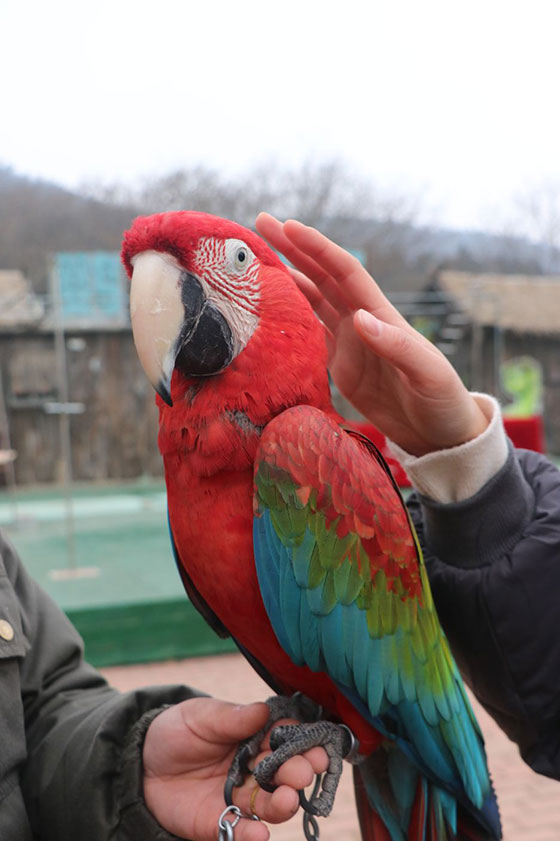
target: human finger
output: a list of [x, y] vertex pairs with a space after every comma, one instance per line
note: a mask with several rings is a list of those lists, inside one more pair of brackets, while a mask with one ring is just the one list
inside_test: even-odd
[[[326, 297], [336, 306], [332, 296], [332, 288], [336, 287], [339, 297], [342, 293], [351, 309], [356, 310], [362, 308], [371, 311], [388, 323], [401, 324], [407, 322], [390, 303], [372, 277], [361, 264], [358, 259], [313, 228], [294, 220], [288, 220], [284, 223], [283, 230], [285, 235], [297, 249], [308, 257], [320, 268], [318, 276], [306, 271]], [[329, 279], [330, 283], [322, 284], [325, 277]]]
[[283, 228], [283, 223], [270, 214], [262, 212], [256, 218], [255, 226], [257, 230], [274, 248], [280, 252], [291, 262], [296, 265], [306, 274], [313, 272], [320, 272], [319, 268], [310, 257], [301, 252], [296, 246], [285, 234]]
[[220, 742], [237, 741], [250, 736], [266, 723], [269, 712], [267, 705], [263, 702], [256, 702], [245, 705], [240, 705], [209, 698], [195, 699], [199, 701], [189, 723], [193, 727], [203, 727], [208, 735]]
[[284, 784], [298, 790], [307, 787], [313, 782], [314, 778], [317, 773], [323, 773], [328, 768], [328, 759], [326, 753], [323, 749], [319, 748], [302, 755], [293, 756], [281, 765], [274, 778], [275, 783], [279, 785]]
[[369, 349], [399, 370], [414, 383], [423, 390], [431, 388], [439, 393], [443, 381], [452, 371], [450, 363], [433, 345], [418, 334], [402, 328], [401, 325], [390, 324], [376, 317], [369, 311], [361, 309], [354, 314], [354, 326], [359, 336]]
[[280, 785], [271, 793], [265, 791], [255, 783], [239, 803], [244, 814], [256, 815], [263, 822], [278, 824], [288, 820], [295, 815], [299, 807], [299, 794], [293, 787], [286, 785]]
[[[314, 775], [324, 773], [328, 767], [328, 757], [325, 749], [319, 746], [310, 749], [301, 754], [297, 754], [284, 761], [275, 774], [273, 781], [276, 785], [289, 785], [297, 789], [307, 786], [312, 782]], [[260, 762], [270, 755], [270, 746], [268, 742], [268, 735], [263, 750], [255, 757], [252, 767], [257, 768]], [[284, 719], [279, 722], [275, 722], [275, 727], [279, 724], [296, 724], [298, 723], [289, 719]]]
[[271, 245], [279, 251], [306, 276], [311, 279], [320, 288], [321, 292], [330, 302], [335, 309], [342, 313], [348, 312], [349, 302], [333, 280], [316, 262], [294, 245], [284, 234], [282, 223], [269, 214], [261, 213], [256, 219], [256, 229], [268, 240]]
[[[258, 815], [262, 820], [272, 823], [278, 823], [287, 820], [295, 814], [299, 805], [299, 796], [296, 792], [313, 784], [316, 773], [323, 773], [328, 768], [328, 758], [325, 751], [321, 748], [314, 748], [302, 755], [292, 757], [283, 764], [274, 777], [274, 781], [278, 787], [271, 793], [266, 792], [256, 784], [240, 793], [239, 802], [245, 804], [250, 813]], [[248, 797], [248, 808], [246, 803]]]
[[[260, 820], [253, 820], [249, 818], [251, 813], [239, 807], [242, 813], [242, 816], [235, 825], [234, 833], [235, 841], [269, 841], [270, 837], [270, 831], [264, 820], [254, 812], [252, 813]], [[208, 841], [212, 841], [216, 838], [217, 828], [212, 826], [209, 828], [211, 833], [208, 837]], [[224, 822], [234, 823], [234, 818], [233, 817], [224, 817]]]
[[[188, 741], [167, 738], [166, 743], [171, 742], [174, 746], [168, 746], [168, 752], [179, 754], [185, 749], [190, 757], [196, 751], [206, 754], [225, 752], [228, 745], [233, 745], [257, 732], [267, 721], [269, 712], [266, 703], [258, 702], [246, 705], [237, 705], [213, 698], [201, 697], [185, 701], [165, 711], [152, 722], [151, 729], [167, 715], [179, 716], [190, 737]], [[169, 735], [173, 736], [177, 731], [172, 726]]]
[[291, 269], [290, 272], [299, 289], [303, 293], [322, 322], [327, 326], [331, 333], [335, 333], [340, 321], [341, 317], [339, 313], [324, 297], [317, 287], [307, 276], [295, 269]]

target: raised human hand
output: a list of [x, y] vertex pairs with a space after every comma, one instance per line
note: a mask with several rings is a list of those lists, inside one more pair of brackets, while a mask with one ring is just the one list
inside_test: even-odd
[[[269, 711], [264, 703], [237, 706], [217, 699], [201, 697], [185, 701], [164, 711], [153, 720], [146, 734], [143, 751], [144, 775], [144, 796], [147, 807], [162, 827], [172, 834], [195, 841], [217, 841], [217, 819], [225, 808], [224, 795], [225, 779], [239, 742], [257, 731], [266, 724]], [[326, 755], [322, 749], [315, 749], [302, 756], [293, 757], [280, 768], [275, 778], [278, 788], [272, 793], [264, 792], [251, 777], [241, 787], [234, 789], [233, 803], [245, 814], [250, 814], [252, 809], [262, 822], [241, 819], [235, 829], [235, 841], [267, 841], [270, 832], [264, 822], [281, 823], [293, 817], [299, 805], [297, 790], [311, 784], [315, 773], [325, 771]], [[255, 764], [270, 752], [265, 742], [262, 754], [255, 759]]]
[[282, 223], [268, 214], [260, 213], [256, 223], [257, 230], [296, 267], [291, 273], [326, 328], [330, 354], [329, 367], [333, 380], [343, 395], [382, 432], [408, 452], [417, 456], [463, 443], [479, 435], [488, 426], [488, 420], [446, 357], [428, 340], [415, 330], [388, 300], [373, 279], [357, 259], [316, 230], [293, 220]]

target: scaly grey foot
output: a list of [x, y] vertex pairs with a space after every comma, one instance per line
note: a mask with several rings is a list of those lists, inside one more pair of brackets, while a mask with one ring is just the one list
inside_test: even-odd
[[314, 747], [321, 746], [327, 753], [329, 764], [322, 781], [322, 786], [318, 796], [313, 796], [311, 801], [307, 801], [300, 791], [300, 802], [305, 811], [312, 815], [325, 817], [331, 812], [343, 767], [343, 761], [356, 747], [356, 742], [352, 733], [345, 725], [339, 725], [326, 721], [317, 721], [298, 725], [285, 725], [274, 728], [270, 735], [270, 744], [273, 752], [262, 760], [253, 771], [256, 780], [262, 788], [268, 791], [274, 791], [273, 777], [283, 763], [292, 757], [304, 753]]
[[[315, 722], [321, 714], [321, 708], [309, 699], [300, 693], [296, 693], [292, 696], [272, 696], [265, 702], [269, 708], [269, 717], [265, 726], [252, 736], [240, 743], [229, 770], [226, 781], [224, 793], [226, 804], [231, 806], [233, 788], [243, 785], [244, 778], [253, 772], [249, 767], [250, 761], [257, 756], [267, 733], [275, 722], [288, 718], [303, 722]], [[274, 786], [270, 787], [266, 790], [274, 790]]]

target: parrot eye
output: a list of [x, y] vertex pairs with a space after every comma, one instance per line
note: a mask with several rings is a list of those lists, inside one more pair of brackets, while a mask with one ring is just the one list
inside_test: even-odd
[[237, 268], [241, 269], [245, 267], [248, 263], [248, 249], [244, 247], [239, 247], [236, 252], [234, 257], [234, 261]]
[[230, 239], [225, 242], [226, 254], [226, 265], [230, 271], [237, 273], [245, 273], [248, 268], [255, 260], [255, 256], [248, 246], [242, 240], [236, 239]]

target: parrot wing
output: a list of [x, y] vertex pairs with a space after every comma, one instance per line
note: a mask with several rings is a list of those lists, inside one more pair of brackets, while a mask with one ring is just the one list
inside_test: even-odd
[[492, 795], [482, 737], [436, 614], [422, 556], [408, 512], [383, 460], [370, 441], [366, 447], [320, 410], [307, 406], [296, 406], [276, 417], [263, 431], [255, 460], [254, 537], [256, 567], [263, 601], [278, 640], [293, 662], [327, 674], [365, 719], [402, 750], [425, 775], [464, 801], [465, 794], [477, 813]]

